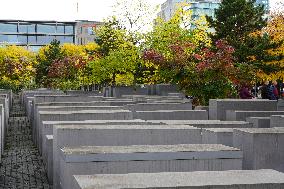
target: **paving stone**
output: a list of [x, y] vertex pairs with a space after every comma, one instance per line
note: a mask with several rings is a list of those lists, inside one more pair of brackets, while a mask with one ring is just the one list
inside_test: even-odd
[[37, 149], [32, 141], [31, 132], [31, 128], [30, 123], [28, 119], [25, 115], [25, 112], [23, 108], [20, 104], [19, 96], [14, 95], [13, 105], [8, 123], [9, 123], [9, 129], [6, 137], [4, 154], [3, 155], [0, 170], [0, 189], [41, 189], [52, 189], [52, 186], [48, 183], [46, 171], [43, 165], [42, 160]]

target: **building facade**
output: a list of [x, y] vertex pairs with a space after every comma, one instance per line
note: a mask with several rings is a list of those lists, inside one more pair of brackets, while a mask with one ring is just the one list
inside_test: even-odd
[[[172, 17], [175, 12], [178, 3], [186, 2], [190, 4], [190, 6], [185, 8], [188, 8], [192, 10], [192, 15], [193, 19], [197, 19], [198, 18], [202, 15], [206, 15], [210, 16], [214, 18], [215, 16], [214, 10], [219, 8], [221, 1], [221, 0], [173, 0], [167, 0], [166, 2], [161, 5], [161, 10], [158, 14], [158, 16], [167, 21]], [[263, 4], [267, 13], [269, 10], [269, 0], [256, 0], [256, 4]]]
[[158, 14], [158, 16], [167, 21], [172, 17], [176, 10], [178, 2], [179, 3], [186, 2], [190, 4], [190, 6], [185, 8], [192, 10], [192, 18], [195, 19], [196, 19], [203, 15], [213, 16], [214, 18], [214, 13], [215, 9], [219, 8], [220, 0], [185, 0], [187, 1], [181, 0], [167, 0], [166, 2], [161, 5], [161, 10]]
[[85, 44], [89, 42], [94, 41], [95, 36], [94, 32], [89, 31], [91, 27], [85, 28], [82, 23], [91, 25], [93, 26], [102, 23], [91, 21], [74, 21], [70, 22], [48, 21], [35, 21], [13, 20], [0, 20], [0, 45], [12, 45], [21, 46], [26, 48], [32, 51], [36, 51], [43, 46], [51, 43], [54, 39], [58, 40], [62, 44], [66, 43], [81, 44]]

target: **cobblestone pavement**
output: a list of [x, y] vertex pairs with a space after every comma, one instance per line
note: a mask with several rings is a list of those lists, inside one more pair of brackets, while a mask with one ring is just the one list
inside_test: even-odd
[[2, 156], [0, 171], [0, 189], [52, 189], [52, 187], [48, 184], [47, 175], [43, 165], [41, 157], [37, 149], [32, 141], [31, 131], [31, 127], [29, 121], [25, 115], [23, 108], [20, 104], [19, 97], [14, 95], [13, 107], [10, 113], [9, 124], [9, 129], [6, 137], [4, 154]]

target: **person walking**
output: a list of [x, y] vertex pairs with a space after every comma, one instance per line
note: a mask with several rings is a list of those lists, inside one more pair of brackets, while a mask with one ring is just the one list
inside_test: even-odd
[[268, 93], [269, 99], [272, 100], [278, 100], [279, 98], [279, 93], [277, 87], [277, 81], [273, 81], [269, 88]]
[[239, 92], [239, 95], [241, 99], [252, 99], [253, 97], [249, 91], [249, 89], [247, 85], [243, 85]]
[[269, 81], [265, 81], [260, 90], [261, 90], [261, 98], [264, 99], [269, 99], [269, 94], [268, 96], [269, 90], [268, 92], [269, 88]]

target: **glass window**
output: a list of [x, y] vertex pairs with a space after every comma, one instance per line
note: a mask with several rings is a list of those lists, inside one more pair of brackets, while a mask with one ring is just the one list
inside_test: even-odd
[[60, 41], [61, 44], [64, 43], [64, 36], [56, 36], [56, 40]]
[[7, 42], [10, 43], [18, 43], [18, 40], [17, 35], [7, 35], [7, 39], [8, 37]]
[[58, 25], [57, 28], [57, 33], [64, 33], [64, 26], [60, 25]]
[[40, 33], [55, 33], [56, 31], [56, 26], [52, 25], [44, 25], [38, 24], [37, 32]]
[[88, 27], [88, 33], [89, 35], [93, 35], [94, 34], [94, 30], [93, 27]]
[[6, 35], [0, 35], [0, 42], [2, 43], [7, 42], [8, 39]]
[[35, 52], [39, 51], [39, 49], [43, 46], [30, 46], [29, 45], [28, 50]]
[[53, 36], [38, 36], [37, 41], [38, 44], [43, 45], [50, 44], [54, 38]]
[[73, 43], [73, 36], [65, 36], [65, 38], [64, 42], [67, 43]]
[[27, 26], [28, 28], [28, 33], [35, 33], [35, 24], [32, 24]]
[[27, 36], [25, 36], [19, 35], [18, 38], [18, 42], [21, 43], [27, 44]]
[[31, 44], [36, 44], [36, 36], [28, 36], [28, 43]]
[[71, 26], [65, 26], [65, 34], [73, 34], [74, 33], [73, 28], [73, 26], [69, 25]]
[[4, 23], [0, 24], [0, 32], [17, 32], [17, 24], [2, 24]]
[[18, 27], [19, 32], [26, 33], [28, 32], [28, 26], [26, 25], [19, 25], [19, 29]]

